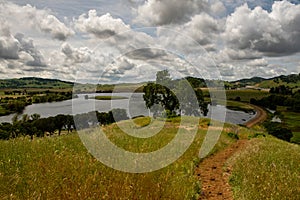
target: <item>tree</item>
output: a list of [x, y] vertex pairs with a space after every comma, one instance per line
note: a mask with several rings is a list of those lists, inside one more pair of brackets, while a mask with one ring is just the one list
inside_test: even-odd
[[54, 119], [54, 123], [55, 127], [58, 131], [59, 136], [61, 133], [62, 128], [66, 125], [66, 119], [65, 115], [60, 114], [60, 115], [55, 116]]
[[29, 117], [34, 121], [35, 121], [41, 118], [41, 116], [40, 115], [35, 113], [36, 114], [33, 114]]
[[145, 86], [143, 90], [144, 94], [143, 97], [145, 101], [146, 105], [146, 107], [150, 109], [154, 114], [155, 117], [160, 112], [161, 112], [158, 105], [159, 105], [165, 109], [166, 113], [170, 114], [174, 114], [177, 108], [178, 109], [179, 108], [179, 104], [178, 100], [175, 95], [171, 90], [172, 82], [169, 72], [166, 70], [161, 71], [157, 72], [156, 79], [156, 83], [150, 83]]
[[[155, 83], [149, 83], [145, 86], [143, 91], [144, 93], [143, 97], [147, 108], [148, 108], [152, 111], [154, 116], [156, 116], [160, 113], [161, 114], [166, 113], [167, 117], [178, 116], [176, 115], [180, 114], [199, 116], [202, 112], [202, 114], [206, 115], [208, 111], [207, 107], [207, 103], [204, 102], [204, 97], [202, 91], [199, 89], [195, 90], [190, 84], [188, 80], [184, 79], [178, 80], [172, 80], [168, 71], [166, 70], [157, 72]], [[162, 109], [165, 109], [164, 113]]]
[[268, 122], [270, 123], [266, 123], [265, 126], [269, 134], [274, 136], [280, 139], [290, 142], [290, 140], [293, 136], [292, 131], [286, 128], [282, 127], [280, 123], [274, 122]]

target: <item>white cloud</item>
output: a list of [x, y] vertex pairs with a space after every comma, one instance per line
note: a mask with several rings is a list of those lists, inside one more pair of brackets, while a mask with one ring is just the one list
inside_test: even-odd
[[196, 13], [200, 13], [202, 11], [208, 10], [209, 8], [208, 2], [205, 0], [164, 0], [147, 0], [144, 4], [138, 7], [137, 11], [138, 15], [135, 21], [146, 25], [152, 25], [156, 26], [157, 25], [176, 24], [189, 21], [190, 17]]
[[[130, 3], [117, 0], [108, 2], [95, 0], [84, 3], [80, 0], [76, 0], [72, 3], [66, 2], [60, 4], [53, 1], [44, 2], [30, 0], [35, 6], [27, 5], [24, 0], [13, 0], [16, 4], [6, 2], [0, 3], [0, 71], [12, 77], [31, 76], [55, 77], [72, 80], [78, 72], [83, 79], [95, 82], [105, 69], [109, 72], [106, 80], [110, 82], [122, 77], [124, 82], [149, 80], [159, 70], [167, 68], [178, 71], [187, 75], [199, 74], [209, 78], [219, 78], [211, 57], [213, 57], [220, 69], [221, 74], [227, 79], [234, 79], [255, 76], [270, 76], [299, 70], [300, 34], [300, 7], [285, 1], [274, 1], [262, 0], [256, 1], [228, 0], [224, 1], [218, 0], [134, 0]], [[155, 28], [133, 29], [142, 25], [160, 26]], [[255, 8], [256, 5], [261, 5], [270, 9]], [[249, 6], [243, 5], [246, 1]], [[61, 42], [69, 38], [67, 42]], [[236, 5], [240, 6], [234, 10]], [[70, 8], [73, 3], [74, 7]]]
[[259, 66], [263, 67], [264, 66], [268, 66], [268, 61], [266, 59], [262, 58], [263, 59], [258, 59], [250, 60], [247, 64], [250, 66]]
[[212, 43], [212, 41], [221, 30], [221, 27], [218, 21], [212, 17], [205, 13], [201, 13], [203, 14], [196, 15], [192, 17], [191, 21], [185, 24], [182, 28], [182, 33], [183, 31], [186, 33], [202, 45], [206, 45]]
[[46, 15], [45, 18], [40, 21], [39, 26], [42, 31], [47, 33], [51, 34], [52, 37], [59, 40], [64, 41], [70, 36], [74, 34], [74, 32], [70, 29], [68, 28], [54, 16], [52, 15]]
[[76, 21], [75, 19], [75, 26], [78, 30], [82, 32], [91, 34], [101, 39], [105, 39], [111, 36], [130, 30], [130, 26], [125, 24], [122, 20], [118, 18], [118, 19], [113, 18], [108, 12], [107, 14], [100, 16], [98, 16], [96, 10], [91, 10], [88, 12], [88, 16], [85, 14], [81, 15]]
[[66, 62], [70, 62], [70, 64], [79, 63], [86, 63], [91, 61], [91, 57], [92, 51], [86, 47], [76, 48], [71, 47], [68, 43], [64, 43], [63, 45], [62, 43], [61, 49], [62, 53], [66, 56]]
[[[70, 36], [74, 35], [74, 31], [66, 26], [65, 24], [58, 20], [55, 16], [51, 14], [51, 11], [47, 10], [38, 9], [28, 4], [25, 6], [21, 6], [11, 3], [8, 2], [0, 4], [0, 16], [15, 25], [19, 24], [18, 25], [24, 28], [30, 29], [31, 28], [35, 28], [40, 31], [51, 35], [52, 38], [63, 41], [67, 39]], [[17, 29], [20, 27], [15, 27], [13, 28]]]
[[40, 51], [34, 46], [33, 41], [32, 39], [25, 38], [24, 35], [19, 33], [20, 34], [16, 34], [15, 38], [19, 41], [20, 48], [19, 49], [20, 52], [24, 52], [31, 56], [31, 60], [30, 58], [25, 64], [29, 66], [45, 66], [44, 58]]
[[294, 5], [285, 0], [278, 2], [279, 1], [274, 2], [270, 13], [260, 7], [257, 7], [252, 10], [245, 4], [237, 9], [231, 16], [227, 17], [225, 33], [224, 33], [223, 37], [230, 47], [240, 49], [250, 49], [256, 51], [262, 52], [266, 55], [270, 55], [272, 56], [280, 54], [290, 54], [300, 51], [300, 5]]
[[19, 49], [19, 45], [17, 39], [12, 36], [9, 29], [8, 24], [7, 26], [6, 22], [0, 20], [1, 25], [0, 28], [0, 58], [9, 59], [17, 59], [19, 58], [18, 53]]

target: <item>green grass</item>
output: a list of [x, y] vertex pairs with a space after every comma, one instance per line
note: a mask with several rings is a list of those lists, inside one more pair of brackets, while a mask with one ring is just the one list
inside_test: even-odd
[[282, 121], [283, 125], [292, 131], [294, 136], [293, 137], [291, 140], [291, 142], [295, 143], [300, 144], [300, 113], [293, 112], [289, 111], [286, 110], [286, 107], [280, 107], [278, 106], [277, 110], [280, 111], [281, 114], [280, 117]]
[[117, 96], [98, 96], [94, 97], [91, 97], [91, 99], [102, 100], [116, 100], [129, 99], [127, 97]]
[[133, 121], [138, 128], [146, 127], [146, 126], [150, 125], [150, 124], [152, 120], [152, 118], [150, 117], [140, 117], [133, 120]]
[[9, 114], [9, 112], [4, 108], [0, 105], [0, 116]]
[[293, 137], [291, 138], [291, 142], [295, 143], [300, 144], [300, 132], [293, 132]]
[[298, 145], [288, 143], [272, 137], [253, 139], [247, 147], [240, 153], [232, 158], [227, 164], [233, 166], [232, 175], [230, 179], [230, 182], [233, 188], [235, 199], [247, 200], [268, 199], [277, 200], [288, 199], [295, 200], [300, 199], [300, 169], [299, 165], [300, 151], [300, 146]]
[[[103, 165], [90, 155], [81, 142], [77, 134], [64, 135], [59, 137], [36, 139], [31, 141], [27, 138], [20, 138], [8, 141], [0, 141], [0, 199], [176, 199], [196, 199], [201, 187], [199, 182], [194, 175], [194, 169], [199, 160], [197, 158], [201, 144], [205, 135], [205, 130], [198, 130], [195, 140], [183, 156], [174, 163], [164, 168], [154, 172], [141, 174], [133, 174], [117, 171]], [[148, 139], [138, 139], [124, 134], [116, 124], [104, 127], [104, 130], [110, 140], [120, 147], [135, 152], [147, 152], [161, 148], [174, 138], [179, 125], [179, 123], [175, 122], [166, 122], [161, 131], [156, 135]], [[214, 150], [216, 152], [235, 140], [228, 137], [227, 133], [222, 135]], [[139, 129], [149, 123], [149, 118], [143, 119], [136, 119], [133, 125], [128, 122], [119, 122], [126, 126], [133, 126]], [[154, 128], [164, 122], [156, 120], [150, 123]], [[201, 127], [206, 127], [209, 121], [204, 120], [200, 123]], [[229, 129], [234, 125], [227, 125]], [[185, 134], [190, 134], [187, 130]]]
[[264, 91], [254, 90], [250, 90], [251, 89], [247, 90], [230, 90], [226, 91], [226, 95], [228, 100], [233, 100], [237, 97], [239, 97], [242, 99], [240, 100], [246, 102], [250, 102], [250, 100], [251, 98], [260, 99], [269, 95], [269, 93]]
[[288, 86], [292, 88], [300, 85], [300, 82], [294, 83], [290, 83], [284, 82], [280, 79], [278, 83], [274, 82], [273, 80], [269, 80], [263, 81], [256, 86], [263, 88], [268, 88], [277, 87], [281, 85], [283, 85]]
[[[238, 90], [226, 90], [226, 96], [225, 98], [219, 100], [234, 100], [238, 97], [240, 97], [242, 102], [247, 102], [249, 103], [251, 98], [260, 99], [264, 97], [269, 96], [269, 93], [265, 91], [254, 90], [250, 89], [240, 89]], [[212, 94], [217, 95], [215, 96], [220, 96], [220, 95], [222, 91], [216, 90], [212, 90]], [[203, 93], [206, 97], [209, 97], [209, 93], [207, 89], [205, 89], [204, 88]]]

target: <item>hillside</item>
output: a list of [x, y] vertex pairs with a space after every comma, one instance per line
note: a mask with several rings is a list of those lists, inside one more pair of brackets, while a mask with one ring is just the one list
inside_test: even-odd
[[39, 88], [56, 89], [69, 88], [73, 87], [74, 83], [65, 81], [63, 81], [56, 79], [47, 79], [32, 77], [24, 77], [26, 78], [14, 79], [4, 79], [0, 80], [0, 89], [6, 89], [29, 88]]
[[[34, 199], [38, 198], [53, 199], [164, 199], [199, 199], [203, 193], [202, 187], [207, 180], [201, 179], [196, 170], [205, 160], [198, 160], [198, 154], [209, 124], [215, 132], [219, 128], [215, 123], [202, 118], [194, 141], [185, 154], [174, 163], [162, 169], [150, 173], [132, 174], [114, 170], [102, 164], [90, 155], [82, 143], [77, 134], [65, 134], [59, 137], [37, 138], [31, 141], [27, 138], [22, 138], [6, 141], [0, 141], [0, 199]], [[234, 144], [244, 141], [247, 148], [242, 148], [226, 163], [232, 173], [230, 179], [234, 196], [238, 199], [299, 199], [299, 183], [296, 178], [300, 176], [298, 164], [299, 152], [299, 146], [284, 142], [269, 136], [251, 139], [257, 136], [259, 131], [263, 135], [262, 130], [258, 127], [250, 129], [227, 124], [217, 144], [208, 158], [221, 154]], [[132, 152], [151, 152], [161, 148], [173, 140], [178, 130], [179, 124], [178, 118], [165, 123], [159, 120], [150, 121], [144, 118], [135, 119], [135, 130], [143, 131], [142, 127], [149, 125], [154, 129], [159, 128], [163, 125], [163, 129], [156, 135], [147, 139], [139, 139], [128, 136], [115, 124], [103, 127], [103, 131], [110, 140], [119, 147]], [[186, 130], [183, 134], [190, 134], [195, 127], [181, 127]], [[132, 126], [128, 121], [120, 122], [123, 127]], [[238, 135], [232, 134], [238, 129]], [[212, 163], [212, 167], [217, 166]]]
[[299, 180], [300, 174], [299, 162], [300, 152], [300, 146], [285, 142], [268, 136], [264, 138], [257, 138], [249, 141], [247, 147], [233, 156], [227, 163], [227, 167], [232, 169], [232, 174], [230, 178], [230, 183], [233, 189], [235, 199], [245, 199], [249, 200], [264, 199], [271, 199], [278, 200], [285, 199], [296, 200], [300, 199], [300, 184]]
[[288, 86], [292, 88], [296, 88], [300, 86], [300, 74], [292, 74], [290, 75], [283, 75], [267, 79], [259, 77], [255, 77], [247, 79], [242, 79], [235, 81], [230, 82], [231, 86], [243, 87], [248, 86], [254, 86], [260, 88], [269, 88], [276, 87], [280, 85], [283, 85]]

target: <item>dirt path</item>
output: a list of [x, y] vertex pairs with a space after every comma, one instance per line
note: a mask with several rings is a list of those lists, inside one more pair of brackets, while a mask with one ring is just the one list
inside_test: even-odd
[[248, 140], [238, 140], [237, 142], [228, 147], [224, 150], [216, 154], [205, 159], [204, 160], [196, 170], [196, 174], [201, 181], [202, 189], [202, 194], [199, 199], [202, 200], [207, 199], [212, 200], [210, 199], [223, 200], [229, 200], [233, 199], [231, 188], [228, 182], [231, 171], [229, 168], [224, 171], [223, 167], [228, 158], [229, 158], [236, 152], [242, 149], [246, 144]]
[[255, 117], [246, 123], [245, 124], [246, 126], [250, 128], [251, 127], [258, 123], [262, 122], [263, 121], [267, 118], [267, 114], [265, 110], [257, 106], [251, 104], [251, 105], [255, 110], [257, 113]]
[[[247, 144], [247, 140], [238, 140], [237, 142], [231, 145], [224, 150], [204, 159], [196, 170], [196, 174], [199, 178], [202, 184], [202, 194], [199, 199], [202, 200], [206, 199], [221, 200], [232, 200], [233, 196], [231, 188], [229, 184], [229, 178], [231, 173], [231, 169], [225, 169], [224, 171], [224, 166], [227, 160], [236, 152], [241, 150]], [[251, 105], [256, 111], [257, 115], [251, 120], [245, 124], [249, 128], [260, 122], [264, 121], [267, 117], [266, 111], [261, 108], [257, 106]]]

